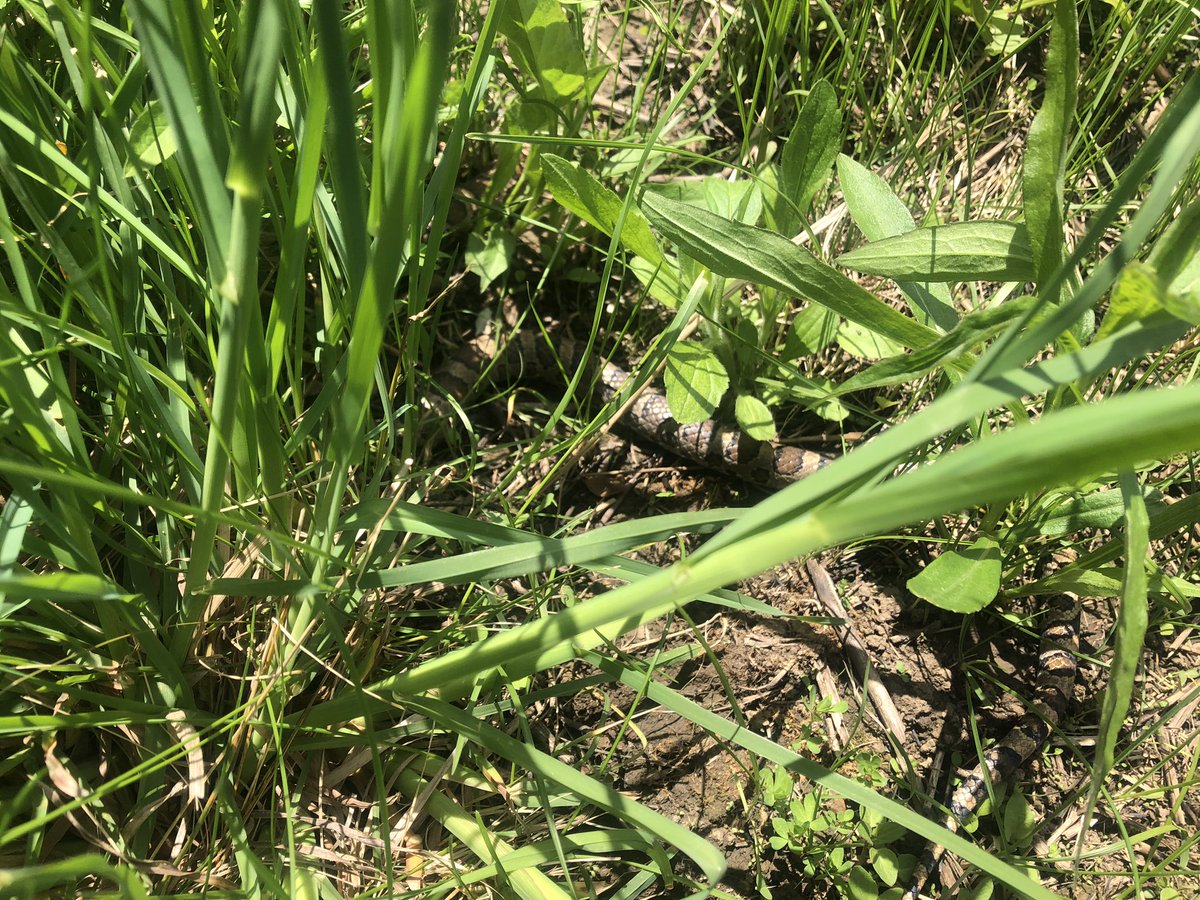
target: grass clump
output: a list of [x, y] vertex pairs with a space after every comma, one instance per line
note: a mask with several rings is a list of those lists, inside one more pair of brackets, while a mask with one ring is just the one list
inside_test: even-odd
[[[929, 576], [922, 597], [970, 613], [1003, 596], [1071, 589], [1118, 603], [1111, 659], [1087, 808], [1105, 810], [1125, 849], [1146, 840], [1152, 861], [1125, 864], [1128, 883], [1174, 891], [1191, 845], [1168, 826], [1131, 835], [1103, 781], [1153, 731], [1122, 732], [1146, 631], [1185, 626], [1195, 565], [1176, 541], [1198, 521], [1185, 455], [1200, 445], [1191, 327], [1200, 317], [1197, 179], [1200, 122], [1195, 20], [1179, 5], [790, 4], [577, 7], [541, 0], [456, 9], [452, 4], [132, 3], [123, 6], [10, 3], [0, 33], [0, 724], [0, 885], [17, 896], [50, 893], [596, 896], [723, 890], [724, 850], [614, 782], [607, 731], [638, 735], [640, 708], [666, 710], [740, 756], [748, 794], [765, 785], [786, 853], [802, 820], [858, 835], [835, 859], [803, 846], [806, 891], [859, 897], [900, 890], [905, 873], [894, 827], [942, 842], [997, 882], [1044, 897], [1052, 875], [1024, 872], [892, 799], [871, 751], [872, 777], [840, 775], [754, 727], [699, 625], [669, 632], [695, 600], [742, 612], [779, 612], [727, 586], [823, 549], [903, 535], [946, 544], [936, 565], [964, 573], [951, 591]], [[790, 432], [797, 415], [851, 449], [836, 463], [748, 508], [647, 512], [593, 529], [602, 514], [549, 461], [577, 457], [624, 400], [590, 401], [585, 371], [567, 373], [541, 437], [569, 432], [566, 442], [488, 443], [470, 405], [437, 417], [435, 366], [484, 319], [506, 327], [504, 295], [531, 328], [549, 310], [589, 334], [596, 356], [626, 336], [645, 384], [660, 363], [677, 418], [724, 415], [761, 440]], [[547, 710], [602, 695], [605, 721], [585, 736], [547, 733]], [[700, 703], [673, 681], [679, 665], [714, 659], [730, 704]], [[1071, 570], [1030, 585], [1024, 565], [1059, 543], [1082, 549]], [[716, 532], [653, 565], [632, 550]], [[1178, 750], [1162, 763], [1189, 793], [1196, 767]], [[631, 635], [662, 630], [657, 655], [627, 653]], [[789, 891], [756, 858], [752, 889]], [[1088, 878], [1088, 855], [1076, 848], [1062, 878]], [[820, 785], [818, 802], [791, 793], [792, 775]], [[511, 400], [517, 434], [530, 404]], [[1195, 698], [1174, 697], [1172, 724]]]

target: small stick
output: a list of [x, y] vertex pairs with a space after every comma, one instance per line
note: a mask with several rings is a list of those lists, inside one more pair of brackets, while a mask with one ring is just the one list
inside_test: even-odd
[[886, 727], [897, 741], [903, 744], [906, 739], [906, 731], [900, 714], [880, 678], [867, 650], [851, 624], [848, 613], [840, 599], [832, 579], [825, 568], [816, 559], [809, 559], [806, 566], [819, 600], [831, 615], [844, 621], [844, 625], [834, 627], [856, 674], [863, 681], [868, 697]]

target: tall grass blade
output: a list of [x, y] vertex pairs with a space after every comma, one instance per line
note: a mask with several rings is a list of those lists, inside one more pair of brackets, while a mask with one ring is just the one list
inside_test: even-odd
[[[1117, 620], [1112, 662], [1109, 671], [1109, 680], [1104, 692], [1090, 787], [1083, 822], [1090, 822], [1101, 791], [1114, 763], [1116, 744], [1129, 710], [1148, 625], [1148, 588], [1147, 569], [1149, 550], [1149, 520], [1141, 487], [1135, 475], [1127, 470], [1121, 474], [1121, 490], [1126, 503], [1125, 532], [1125, 574]], [[1084, 828], [1076, 840], [1075, 853], [1077, 857], [1082, 853], [1088, 830]]]

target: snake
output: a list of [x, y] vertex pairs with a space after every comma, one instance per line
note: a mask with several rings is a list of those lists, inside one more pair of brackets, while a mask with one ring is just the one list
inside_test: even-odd
[[[978, 765], [953, 792], [942, 825], [955, 834], [988, 797], [989, 786], [1008, 780], [1042, 749], [1061, 719], [1074, 688], [1079, 644], [1079, 599], [1072, 594], [1060, 594], [1052, 600], [1041, 633], [1034, 696], [1025, 713], [1002, 739], [983, 753]], [[801, 480], [832, 462], [837, 457], [810, 450], [760, 441], [711, 419], [683, 424], [672, 415], [665, 394], [650, 385], [637, 394], [620, 423], [635, 434], [691, 462], [729, 472], [746, 481], [778, 487]], [[574, 372], [584, 362], [586, 344], [572, 338], [555, 325], [543, 333], [520, 329], [510, 334], [502, 346], [487, 333], [467, 342], [441, 365], [436, 379], [444, 391], [458, 403], [465, 403], [480, 382], [509, 383], [526, 377], [544, 380]], [[612, 361], [593, 362], [597, 395], [605, 404], [621, 394], [633, 379], [629, 371]], [[943, 846], [930, 843], [917, 864], [904, 898], [916, 900], [940, 867], [947, 852]]]
[[[989, 794], [989, 785], [1002, 783], [1012, 777], [1045, 746], [1052, 731], [1061, 721], [1073, 692], [1077, 671], [1080, 605], [1078, 597], [1065, 592], [1052, 598], [1041, 630], [1037, 674], [1034, 685], [1034, 695], [1026, 711], [1003, 738], [983, 753], [978, 764], [953, 792], [942, 825], [954, 834], [975, 814]], [[938, 844], [929, 844], [915, 868], [904, 900], [917, 900], [940, 866], [946, 854], [945, 848]]]
[[[747, 482], [777, 487], [798, 481], [832, 462], [837, 457], [815, 451], [757, 440], [737, 429], [727, 427], [710, 418], [691, 423], [681, 423], [672, 415], [666, 395], [654, 387], [647, 387], [639, 393], [621, 419], [621, 425], [637, 435], [683, 458], [707, 467], [726, 471]], [[469, 397], [480, 380], [506, 383], [526, 378], [549, 379], [556, 373], [573, 373], [584, 361], [585, 342], [575, 340], [557, 327], [544, 334], [526, 329], [512, 333], [501, 348], [489, 334], [471, 340], [444, 362], [436, 379], [443, 390], [461, 404]], [[598, 397], [606, 404], [632, 383], [631, 373], [613, 361], [602, 361], [595, 373]]]

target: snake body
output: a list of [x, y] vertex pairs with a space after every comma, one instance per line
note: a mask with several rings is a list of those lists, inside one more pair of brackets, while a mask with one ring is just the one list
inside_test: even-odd
[[[954, 834], [973, 815], [988, 796], [989, 786], [1009, 779], [1044, 746], [1052, 730], [1060, 722], [1073, 691], [1077, 669], [1076, 655], [1079, 648], [1079, 602], [1075, 595], [1065, 594], [1055, 599], [1042, 629], [1034, 696], [1026, 712], [1003, 739], [985, 752], [975, 770], [964, 779], [952, 795], [943, 826]], [[942, 845], [929, 845], [916, 867], [909, 888], [904, 895], [907, 900], [917, 900], [926, 884], [939, 868], [946, 852]]]
[[[695, 423], [679, 423], [671, 413], [664, 393], [649, 387], [640, 392], [620, 422], [632, 432], [684, 458], [708, 467], [723, 469], [748, 482], [778, 486], [797, 481], [833, 461], [832, 456], [791, 446], [779, 446], [753, 439], [739, 430], [728, 428], [709, 418]], [[522, 377], [545, 378], [574, 370], [582, 363], [584, 345], [554, 329], [546, 335], [524, 329], [513, 334], [500, 349], [489, 336], [479, 337], [465, 345], [445, 363], [437, 378], [442, 387], [460, 403], [465, 400], [481, 377], [506, 384]], [[597, 364], [595, 375], [599, 397], [606, 402], [617, 396], [631, 380], [630, 372], [610, 361]]]
[[[1001, 741], [985, 752], [978, 766], [953, 793], [943, 825], [954, 833], [976, 811], [988, 795], [988, 785], [1007, 780], [1042, 748], [1062, 716], [1074, 686], [1078, 645], [1078, 600], [1072, 595], [1062, 595], [1053, 605], [1042, 632], [1034, 699], [1028, 710]], [[672, 416], [665, 395], [649, 387], [639, 394], [621, 420], [628, 429], [680, 456], [706, 466], [720, 468], [750, 482], [780, 485], [795, 482], [828, 464], [834, 457], [812, 451], [760, 442], [711, 420], [682, 425]], [[583, 360], [583, 345], [555, 329], [544, 334], [518, 330], [501, 349], [488, 335], [467, 343], [442, 366], [437, 379], [448, 394], [462, 403], [480, 381], [510, 383], [522, 377], [545, 378], [573, 372]], [[595, 381], [600, 398], [608, 403], [631, 381], [630, 373], [611, 361], [596, 364]], [[916, 900], [941, 863], [946, 849], [931, 844], [918, 864], [905, 898]]]

